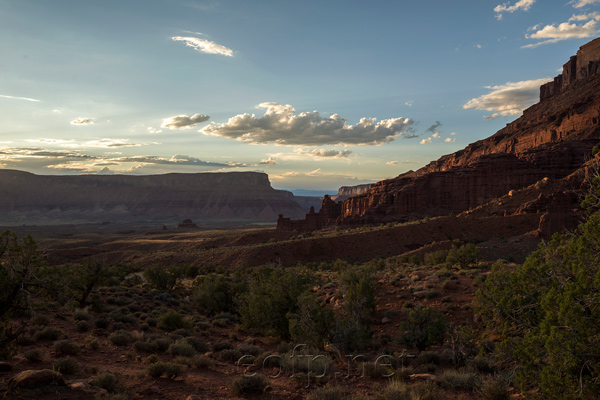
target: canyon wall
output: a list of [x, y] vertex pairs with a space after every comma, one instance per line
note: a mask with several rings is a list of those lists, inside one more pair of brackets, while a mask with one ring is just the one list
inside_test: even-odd
[[576, 171], [591, 155], [592, 148], [600, 143], [600, 38], [581, 47], [577, 54], [566, 64], [561, 75], [540, 89], [540, 102], [525, 110], [522, 116], [489, 138], [472, 143], [464, 149], [441, 158], [416, 171], [403, 174], [395, 178], [376, 183], [365, 193], [342, 201], [339, 224], [377, 223], [462, 212], [506, 194], [511, 190], [523, 188], [545, 178], [560, 179]]

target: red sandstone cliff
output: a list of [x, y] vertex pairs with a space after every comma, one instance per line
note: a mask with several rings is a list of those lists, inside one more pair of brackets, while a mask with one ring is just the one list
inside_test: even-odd
[[523, 115], [489, 138], [475, 142], [460, 151], [443, 157], [414, 172], [409, 172], [394, 178], [376, 183], [365, 193], [342, 202], [342, 214], [337, 223], [343, 224], [384, 222], [388, 220], [403, 220], [416, 217], [443, 215], [465, 211], [504, 195], [510, 191], [528, 186], [544, 178], [559, 179], [567, 176], [577, 170], [590, 156], [592, 147], [600, 143], [600, 38], [581, 47], [577, 54], [564, 66], [562, 74], [540, 89], [540, 102], [525, 110]]

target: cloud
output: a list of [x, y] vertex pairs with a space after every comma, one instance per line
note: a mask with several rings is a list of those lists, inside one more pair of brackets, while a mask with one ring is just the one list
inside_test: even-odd
[[259, 164], [264, 165], [273, 165], [277, 164], [277, 160], [275, 158], [271, 157], [267, 158], [269, 159], [264, 159], [259, 162]]
[[147, 127], [147, 131], [152, 134], [157, 134], [162, 133], [162, 130], [151, 127]]
[[269, 174], [269, 178], [277, 187], [298, 188], [306, 188], [324, 190], [336, 190], [332, 193], [337, 193], [337, 188], [341, 186], [348, 186], [366, 183], [370, 183], [381, 179], [363, 179], [351, 174], [335, 173], [326, 173], [321, 168], [308, 172], [288, 172], [281, 174]]
[[584, 7], [588, 5], [596, 4], [600, 4], [600, 0], [574, 0], [569, 3], [569, 4], [573, 4], [573, 7], [576, 8], [580, 8]]
[[390, 161], [386, 162], [387, 165], [391, 165], [395, 166], [399, 165], [399, 162], [397, 161]]
[[5, 95], [0, 95], [0, 98], [12, 99], [17, 100], [21, 100], [33, 102], [40, 102], [41, 100], [36, 99], [32, 98], [22, 97], [13, 96]]
[[224, 137], [254, 144], [260, 144], [273, 143], [279, 145], [306, 146], [333, 145], [379, 145], [390, 142], [402, 135], [413, 132], [413, 121], [407, 118], [395, 118], [378, 121], [373, 118], [363, 118], [355, 125], [347, 125], [346, 120], [341, 118], [338, 114], [334, 114], [329, 117], [322, 117], [318, 111], [306, 112], [295, 114], [295, 109], [290, 105], [284, 105], [269, 102], [259, 104], [258, 108], [266, 109], [265, 115], [258, 117], [246, 113], [232, 117], [225, 123], [218, 124], [214, 122], [200, 130], [203, 134]]
[[455, 142], [455, 138], [446, 138], [445, 137], [444, 142], [450, 143]]
[[[509, 82], [503, 85], [491, 86], [485, 88], [492, 90], [490, 93], [472, 99], [463, 105], [463, 109], [474, 109], [491, 111], [500, 116], [510, 117], [511, 116], [519, 116], [524, 109], [538, 101], [540, 86], [552, 80], [551, 78], [544, 78], [540, 79], [515, 82]], [[487, 118], [491, 119], [495, 118], [493, 114]]]
[[496, 14], [496, 19], [501, 20], [503, 16], [502, 13], [507, 12], [512, 13], [519, 10], [528, 11], [535, 2], [537, 0], [519, 0], [513, 5], [508, 5], [511, 3], [506, 3], [498, 5], [493, 9]]
[[485, 115], [484, 114], [483, 119], [487, 120], [491, 120], [499, 118], [501, 115], [498, 113], [494, 113], [490, 115]]
[[477, 44], [473, 46], [476, 48], [479, 49], [483, 48], [482, 47], [482, 45], [481, 44]]
[[426, 139], [422, 139], [420, 142], [420, 144], [427, 144], [432, 142], [432, 138], [430, 137]]
[[71, 125], [90, 125], [95, 124], [95, 119], [93, 118], [87, 118], [81, 117], [71, 121]]
[[38, 143], [44, 145], [57, 145], [62, 147], [73, 148], [109, 148], [132, 147], [139, 147], [144, 145], [155, 144], [157, 143], [146, 143], [142, 144], [136, 143], [130, 143], [128, 139], [120, 139], [104, 138], [77, 143], [74, 139], [66, 139], [40, 138], [38, 139], [27, 139], [26, 141], [30, 143]]
[[127, 163], [157, 164], [160, 165], [184, 165], [201, 166], [223, 168], [230, 167], [230, 164], [203, 161], [197, 158], [186, 155], [175, 155], [170, 158], [166, 158], [157, 156], [134, 156], [114, 158], [110, 159], [112, 162]]
[[433, 138], [438, 138], [440, 137], [440, 133], [436, 131], [436, 132], [432, 134]]
[[194, 48], [198, 52], [209, 54], [214, 54], [221, 55], [229, 57], [233, 57], [233, 50], [221, 45], [211, 41], [199, 38], [193, 37], [185, 37], [178, 36], [170, 38], [174, 41], [181, 41], [185, 42], [186, 46]]
[[587, 14], [574, 15], [566, 22], [561, 23], [557, 25], [546, 25], [540, 29], [538, 26], [530, 28], [534, 33], [524, 35], [528, 39], [540, 39], [543, 41], [523, 46], [521, 48], [533, 48], [541, 45], [559, 42], [564, 40], [584, 38], [594, 37], [600, 34], [600, 13], [595, 12]]
[[413, 106], [414, 102], [415, 101], [409, 100], [411, 101], [406, 101], [405, 104], [406, 106], [411, 107]]
[[343, 150], [343, 151], [332, 149], [328, 150], [324, 149], [317, 149], [309, 151], [306, 151], [302, 149], [294, 149], [294, 152], [300, 154], [304, 155], [308, 155], [315, 158], [347, 158], [353, 152], [349, 150]]
[[182, 129], [189, 129], [196, 126], [199, 123], [205, 122], [211, 118], [207, 115], [199, 114], [195, 114], [190, 117], [186, 115], [182, 115], [166, 118], [162, 121], [161, 128], [167, 128], [171, 130]]
[[435, 133], [442, 124], [440, 121], [436, 121], [436, 122], [424, 131], [427, 133]]

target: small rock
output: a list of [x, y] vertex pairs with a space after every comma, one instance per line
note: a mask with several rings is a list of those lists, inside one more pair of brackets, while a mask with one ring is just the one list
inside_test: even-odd
[[426, 281], [432, 284], [439, 284], [440, 282], [440, 278], [436, 275], [431, 275], [426, 278]]
[[157, 395], [161, 393], [159, 389], [155, 387], [149, 387], [147, 388], [142, 390], [138, 393], [145, 396], [150, 395]]
[[96, 395], [107, 395], [108, 393], [106, 390], [92, 385], [84, 381], [77, 381], [68, 385], [73, 390], [77, 391], [83, 394], [95, 396]]
[[198, 400], [202, 399], [198, 396], [193, 394], [186, 397], [186, 400]]
[[66, 386], [64, 379], [60, 373], [47, 369], [42, 370], [29, 370], [23, 371], [11, 378], [8, 385], [10, 388], [40, 386], [55, 384], [62, 386]]
[[387, 324], [391, 322], [391, 319], [387, 317], [383, 317], [385, 318], [382, 318], [381, 323], [383, 324]]
[[413, 293], [414, 296], [420, 298], [424, 298], [427, 293], [427, 291], [423, 290], [421, 291], [417, 291]]
[[408, 377], [412, 380], [427, 380], [436, 381], [437, 379], [437, 377], [435, 375], [426, 373], [421, 373], [423, 374], [413, 374]]

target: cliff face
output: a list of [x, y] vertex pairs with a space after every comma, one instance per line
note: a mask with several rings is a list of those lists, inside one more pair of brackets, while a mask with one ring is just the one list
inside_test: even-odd
[[284, 193], [271, 188], [267, 174], [248, 172], [181, 174], [176, 173], [160, 175], [138, 176], [115, 175], [111, 176], [86, 175], [78, 176], [42, 176], [14, 170], [0, 170], [0, 221], [7, 224], [16, 219], [21, 219], [20, 223], [36, 223], [29, 221], [43, 217], [54, 222], [88, 222], [109, 221], [113, 222], [146, 221], [180, 221], [185, 218], [200, 219], [240, 219], [272, 221], [281, 213], [292, 215], [303, 215], [305, 211]]
[[345, 224], [379, 222], [462, 212], [506, 194], [511, 190], [526, 187], [546, 177], [560, 179], [576, 171], [590, 155], [592, 147], [598, 144], [600, 140], [600, 38], [581, 47], [577, 54], [566, 64], [561, 75], [542, 87], [540, 93], [541, 101], [526, 110], [522, 116], [489, 138], [475, 142], [460, 151], [443, 157], [414, 172], [410, 172], [375, 184], [365, 193], [342, 202], [342, 215], [338, 222]]
[[366, 192], [373, 184], [361, 184], [363, 185], [349, 186], [343, 186], [339, 188], [337, 195], [331, 196], [331, 199], [335, 201], [341, 201], [354, 196], [359, 195]]

